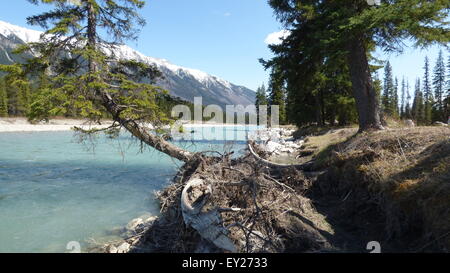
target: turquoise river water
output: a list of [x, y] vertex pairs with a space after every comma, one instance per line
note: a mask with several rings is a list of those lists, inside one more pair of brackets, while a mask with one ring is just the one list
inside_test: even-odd
[[[78, 241], [84, 247], [91, 238], [97, 241], [109, 238], [109, 230], [125, 225], [132, 219], [148, 213], [157, 215], [159, 210], [154, 197], [154, 192], [163, 188], [175, 174], [182, 163], [152, 149], [146, 148], [141, 154], [139, 144], [125, 134], [114, 140], [99, 136], [94, 147], [88, 141], [80, 144], [72, 132], [44, 132], [22, 133], [0, 133], [0, 252], [66, 252], [67, 242]], [[244, 147], [247, 130], [253, 130], [257, 128], [241, 127], [217, 127], [212, 130], [227, 132], [226, 142], [222, 137], [213, 141], [200, 139], [201, 129], [195, 129], [195, 141], [180, 141], [174, 143], [192, 151], [225, 151], [234, 150], [239, 154]], [[206, 135], [211, 134], [211, 129], [207, 129]]]

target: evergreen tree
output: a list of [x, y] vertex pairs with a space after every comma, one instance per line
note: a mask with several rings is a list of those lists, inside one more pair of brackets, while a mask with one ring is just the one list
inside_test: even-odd
[[406, 87], [406, 99], [404, 115], [405, 118], [410, 119], [412, 118], [411, 109], [411, 96], [410, 91], [409, 80], [407, 80]]
[[[111, 118], [115, 121], [113, 130], [122, 127], [129, 131], [134, 137], [158, 150], [182, 161], [189, 161], [195, 155], [166, 141], [143, 124], [151, 124], [157, 128], [167, 124], [171, 121], [157, 105], [157, 98], [167, 91], [152, 85], [161, 73], [153, 66], [135, 61], [119, 59], [115, 54], [118, 45], [124, 41], [137, 38], [138, 28], [146, 23], [137, 11], [144, 7], [145, 1], [135, 0], [28, 0], [35, 4], [48, 4], [54, 6], [52, 10], [27, 18], [28, 24], [40, 26], [46, 30], [39, 43], [25, 45], [18, 49], [15, 53], [35, 52], [38, 57], [28, 60], [25, 64], [1, 65], [0, 69], [8, 73], [15, 81], [44, 73], [51, 74], [50, 88], [41, 89], [51, 96], [49, 100], [64, 100], [64, 105], [56, 104], [46, 112], [55, 113], [68, 106], [74, 107], [81, 116], [97, 122], [108, 112]], [[99, 130], [93, 129], [82, 133], [94, 133]], [[149, 83], [139, 83], [145, 78]]]
[[425, 118], [424, 115], [424, 104], [423, 95], [421, 89], [421, 82], [419, 78], [416, 80], [415, 89], [415, 95], [412, 108], [412, 115], [418, 124], [424, 123], [423, 122]]
[[272, 72], [270, 80], [269, 91], [269, 102], [271, 106], [278, 106], [279, 108], [279, 123], [281, 124], [285, 124], [286, 120], [286, 108], [285, 89], [284, 82], [279, 72], [275, 69]]
[[[260, 111], [260, 106], [264, 105], [268, 105], [267, 93], [266, 88], [264, 84], [261, 85], [261, 86], [257, 88], [256, 95], [256, 100], [255, 105], [256, 103], [256, 109], [258, 117], [258, 124], [260, 123], [259, 119]], [[268, 113], [269, 112], [265, 113], [268, 114]]]
[[393, 111], [393, 115], [394, 117], [398, 117], [399, 115], [399, 101], [398, 88], [399, 86], [398, 79], [396, 76], [395, 81], [394, 91], [392, 95], [393, 97], [393, 108], [392, 106]]
[[392, 67], [389, 61], [388, 61], [385, 67], [384, 72], [384, 80], [383, 91], [382, 102], [384, 113], [389, 116], [394, 116], [396, 112], [396, 101], [395, 96], [396, 92], [395, 89], [396, 89], [394, 80], [393, 75]]
[[[385, 50], [401, 52], [404, 39], [414, 40], [416, 46], [428, 46], [437, 42], [446, 45], [450, 40], [447, 27], [448, 22], [448, 0], [438, 0], [434, 1], [422, 0], [399, 0], [385, 1], [378, 6], [369, 5], [368, 1], [331, 1], [313, 0], [309, 1], [291, 0], [268, 0], [277, 17], [291, 32], [280, 45], [269, 46], [276, 56], [267, 65], [275, 65], [288, 74], [290, 70], [305, 71], [311, 79], [315, 73], [321, 72], [325, 60], [335, 60], [340, 59], [347, 64], [359, 118], [360, 131], [371, 129], [382, 129], [379, 114], [378, 96], [374, 89], [369, 62], [369, 56], [378, 46]], [[315, 84], [314, 81], [308, 79], [308, 83]], [[314, 85], [308, 88], [314, 91]]]
[[436, 63], [434, 70], [433, 82], [435, 101], [436, 101], [435, 106], [436, 115], [436, 119], [441, 121], [445, 121], [444, 110], [445, 89], [446, 71], [443, 54], [442, 50], [440, 50]]
[[8, 115], [8, 99], [6, 89], [5, 81], [3, 77], [1, 78], [0, 79], [0, 117], [7, 117]]
[[405, 78], [403, 77], [401, 85], [401, 90], [400, 113], [400, 117], [403, 118], [405, 117], [406, 113], [406, 85]]
[[22, 116], [26, 116], [29, 112], [31, 99], [31, 88], [29, 83], [25, 82], [24, 84], [21, 84], [17, 86], [18, 94], [17, 98], [18, 98], [17, 102], [17, 106], [18, 114]]
[[[70, 100], [66, 97], [64, 93], [58, 91], [53, 89], [49, 77], [44, 72], [38, 76], [38, 80], [35, 84], [37, 85], [33, 93], [27, 117], [30, 122], [40, 121], [42, 120], [48, 122], [51, 116], [64, 115], [68, 114], [73, 109], [70, 104]], [[67, 115], [73, 117], [79, 117], [73, 113], [73, 115]]]
[[6, 89], [6, 95], [8, 99], [8, 111], [9, 115], [14, 116], [22, 116], [26, 114], [29, 108], [30, 96], [30, 86], [29, 82], [24, 75], [20, 69], [16, 69], [19, 64], [14, 64], [16, 65], [6, 66], [0, 65], [0, 71], [3, 67], [8, 73], [3, 77], [4, 81], [4, 85]]
[[264, 84], [261, 85], [261, 86], [257, 88], [256, 95], [256, 106], [258, 111], [259, 113], [259, 111], [258, 107], [261, 105], [268, 105], [267, 93], [266, 88]]
[[447, 80], [447, 93], [446, 95], [448, 99], [450, 96], [450, 52], [449, 54], [447, 68], [448, 69]]
[[5, 87], [5, 90], [8, 101], [7, 108], [8, 106], [8, 113], [10, 116], [14, 116], [18, 115], [17, 106], [18, 89], [11, 85], [11, 82], [8, 76], [4, 76], [3, 79], [3, 83]]
[[448, 69], [447, 80], [446, 94], [444, 94], [444, 118], [450, 120], [450, 55], [449, 53], [447, 68]]
[[432, 120], [432, 108], [434, 103], [431, 85], [430, 76], [429, 65], [429, 61], [428, 57], [425, 57], [424, 73], [423, 88], [424, 110], [424, 118], [423, 122], [427, 125], [431, 124]]
[[336, 120], [342, 125], [348, 125], [357, 122], [358, 118], [355, 106], [355, 100], [352, 95], [351, 84], [347, 62], [340, 58], [333, 58], [325, 59], [320, 69], [308, 70], [304, 70], [296, 69], [299, 60], [298, 55], [293, 57], [287, 56], [281, 60], [272, 61], [268, 62], [262, 61], [266, 68], [273, 68], [279, 66], [291, 67], [288, 69], [278, 69], [276, 74], [271, 72], [271, 82], [281, 79], [283, 87], [286, 104], [286, 121], [299, 126], [312, 123], [323, 124], [327, 122], [331, 125], [335, 124]]

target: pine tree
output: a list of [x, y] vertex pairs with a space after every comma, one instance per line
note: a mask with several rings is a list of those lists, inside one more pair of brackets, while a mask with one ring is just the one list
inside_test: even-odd
[[440, 50], [436, 63], [434, 70], [433, 82], [435, 101], [436, 101], [434, 109], [436, 113], [436, 120], [445, 121], [444, 110], [444, 102], [446, 73], [446, 69], [442, 50]]
[[424, 115], [424, 104], [423, 95], [421, 89], [421, 82], [419, 78], [416, 80], [415, 91], [415, 95], [413, 104], [412, 109], [412, 115], [418, 124], [422, 124], [423, 123], [425, 118]]
[[286, 102], [285, 95], [284, 82], [280, 75], [276, 69], [275, 68], [272, 72], [271, 77], [269, 88], [269, 102], [271, 106], [278, 106], [279, 108], [279, 124], [285, 124], [286, 120]]
[[[115, 128], [120, 127], [124, 128], [143, 143], [182, 161], [190, 161], [195, 155], [166, 141], [143, 124], [150, 124], [160, 128], [171, 121], [157, 105], [157, 98], [167, 92], [151, 84], [161, 75], [156, 67], [135, 61], [119, 59], [115, 54], [118, 44], [137, 38], [138, 28], [145, 24], [145, 20], [136, 12], [145, 6], [145, 1], [135, 0], [77, 0], [29, 0], [35, 4], [46, 4], [53, 5], [54, 9], [27, 18], [28, 24], [40, 26], [46, 30], [39, 43], [25, 45], [15, 51], [18, 53], [35, 52], [38, 57], [32, 58], [24, 64], [0, 65], [0, 69], [8, 73], [10, 77], [25, 80], [24, 75], [28, 76], [43, 73], [52, 73], [50, 88], [45, 90], [51, 90], [52, 100], [63, 99], [64, 105], [56, 104], [50, 112], [58, 111], [62, 107], [73, 106], [81, 116], [99, 122], [106, 111], [115, 122]], [[84, 133], [94, 133], [99, 130], [93, 130], [80, 132]], [[149, 83], [140, 83], [144, 77]]]
[[399, 115], [399, 103], [398, 86], [399, 86], [398, 79], [399, 78], [395, 77], [395, 82], [394, 91], [392, 95], [393, 107], [392, 105], [393, 115], [394, 117], [398, 117]]
[[18, 93], [17, 100], [17, 107], [18, 115], [25, 116], [29, 113], [31, 100], [31, 90], [30, 86], [27, 81], [23, 83], [18, 85], [17, 86]]
[[447, 68], [448, 69], [447, 80], [446, 94], [444, 94], [444, 118], [450, 120], [450, 55], [449, 53]]
[[368, 1], [327, 1], [317, 0], [305, 1], [283, 0], [268, 0], [274, 10], [278, 20], [287, 28], [291, 30], [290, 35], [279, 45], [269, 46], [276, 56], [267, 64], [278, 66], [283, 72], [288, 73], [293, 70], [297, 71], [301, 70], [310, 75], [321, 72], [324, 63], [328, 60], [342, 59], [347, 64], [359, 118], [360, 131], [375, 129], [382, 129], [379, 113], [378, 96], [374, 89], [369, 60], [370, 53], [374, 52], [377, 47], [387, 51], [402, 52], [404, 43], [400, 42], [408, 39], [413, 41], [415, 46], [426, 47], [436, 43], [445, 44], [450, 41], [447, 29], [448, 21], [448, 0], [437, 0], [433, 1], [423, 0], [399, 0], [385, 1], [379, 6], [368, 5]]
[[412, 118], [411, 109], [411, 96], [410, 91], [409, 80], [407, 80], [406, 87], [406, 99], [404, 115], [405, 118], [410, 119]]
[[406, 113], [406, 85], [405, 78], [403, 77], [401, 85], [401, 90], [400, 113], [400, 117], [403, 118], [405, 117]]
[[[265, 105], [267, 106], [268, 104], [267, 93], [266, 88], [264, 84], [261, 85], [261, 86], [257, 88], [256, 95], [256, 103], [255, 101], [256, 106], [256, 110], [258, 117], [258, 124], [260, 123], [259, 119], [260, 111], [260, 106]], [[268, 114], [267, 112], [266, 114]]]
[[256, 104], [257, 110], [259, 113], [259, 106], [262, 105], [268, 105], [267, 93], [266, 88], [264, 84], [261, 85], [261, 86], [257, 88], [256, 95]]
[[0, 117], [7, 117], [8, 115], [8, 99], [6, 89], [5, 81], [3, 77], [1, 78], [0, 79]]
[[384, 83], [383, 88], [382, 103], [384, 112], [389, 116], [394, 116], [396, 112], [396, 106], [395, 93], [396, 93], [395, 89], [396, 89], [394, 80], [393, 75], [392, 67], [389, 61], [388, 61], [385, 67], [384, 72]]
[[3, 83], [6, 89], [6, 95], [8, 99], [7, 108], [8, 106], [8, 112], [10, 116], [23, 116], [27, 112], [29, 104], [30, 97], [29, 96], [29, 83], [21, 71], [16, 69], [17, 64], [6, 67], [0, 64], [0, 71], [2, 67], [9, 72], [3, 78]]
[[434, 103], [431, 85], [430, 78], [429, 64], [429, 60], [428, 57], [425, 57], [424, 73], [423, 88], [424, 110], [424, 118], [423, 122], [427, 125], [431, 124], [432, 120], [432, 108]]
[[450, 50], [449, 53], [447, 67], [447, 79], [446, 94], [443, 95], [445, 96], [450, 97]]

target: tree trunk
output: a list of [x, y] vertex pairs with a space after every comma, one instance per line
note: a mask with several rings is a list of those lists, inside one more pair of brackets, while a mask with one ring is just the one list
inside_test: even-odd
[[319, 96], [319, 94], [315, 94], [317, 95], [314, 95], [315, 105], [315, 110], [316, 121], [319, 126], [323, 126], [324, 125], [323, 121], [323, 117], [322, 106], [321, 100]]
[[193, 159], [194, 154], [182, 149], [175, 145], [174, 145], [160, 137], [150, 133], [143, 127], [134, 120], [126, 119], [120, 117], [120, 113], [122, 109], [118, 106], [107, 92], [100, 91], [101, 95], [101, 100], [103, 105], [108, 112], [112, 114], [114, 120], [120, 124], [132, 134], [132, 135], [148, 145], [149, 145], [161, 152], [182, 161], [187, 162]]
[[376, 92], [373, 85], [364, 43], [362, 37], [358, 37], [350, 41], [348, 49], [349, 49], [348, 57], [349, 61], [349, 66], [353, 92], [356, 102], [357, 109], [359, 117], [359, 131], [374, 130], [381, 130], [383, 127], [380, 121], [379, 110], [379, 104]]
[[[116, 104], [109, 93], [97, 87], [93, 92], [96, 99], [101, 101], [100, 102], [113, 117], [113, 119], [121, 125], [135, 137], [159, 151], [164, 153], [179, 160], [186, 162], [190, 161], [193, 157], [195, 155], [174, 145], [160, 137], [150, 133], [142, 126], [137, 122], [133, 120], [120, 117], [120, 113], [123, 109]], [[87, 46], [95, 50], [97, 41], [96, 34], [97, 15], [94, 7], [92, 4], [88, 4], [88, 39]], [[89, 61], [89, 72], [91, 75], [99, 71], [98, 62], [90, 56]], [[95, 80], [95, 77], [90, 77], [90, 81]]]

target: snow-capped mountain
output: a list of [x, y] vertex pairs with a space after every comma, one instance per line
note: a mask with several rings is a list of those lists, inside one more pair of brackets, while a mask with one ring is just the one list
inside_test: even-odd
[[[241, 86], [235, 85], [227, 81], [211, 75], [199, 70], [174, 65], [163, 59], [159, 59], [147, 56], [125, 45], [121, 45], [114, 51], [114, 55], [119, 59], [135, 60], [150, 64], [154, 64], [160, 69], [164, 76], [164, 80], [158, 81], [158, 85], [170, 91], [172, 96], [181, 98], [188, 101], [193, 101], [195, 97], [202, 97], [204, 105], [213, 104], [217, 104], [221, 106], [238, 104], [245, 105], [254, 104], [255, 100], [255, 92], [245, 87]], [[17, 55], [11, 53], [19, 45], [24, 43], [37, 42], [40, 40], [41, 32], [13, 25], [6, 22], [0, 21], [0, 64], [9, 64], [17, 62], [22, 62], [27, 58], [32, 57], [29, 55]]]

